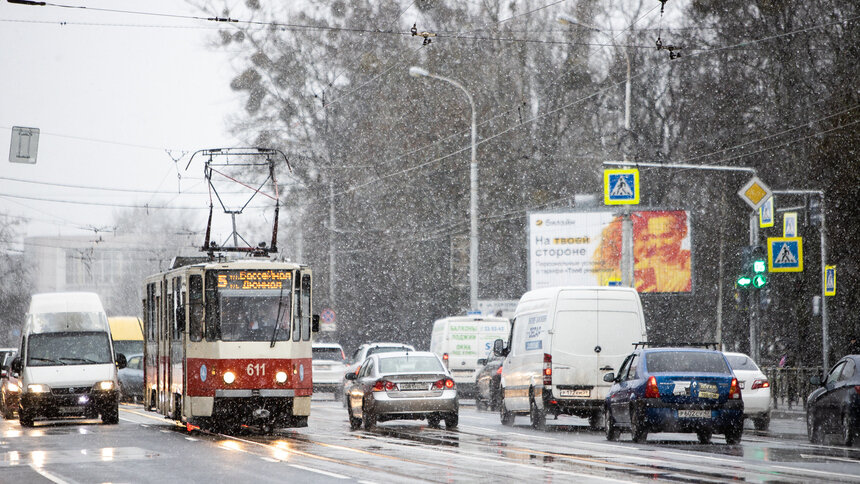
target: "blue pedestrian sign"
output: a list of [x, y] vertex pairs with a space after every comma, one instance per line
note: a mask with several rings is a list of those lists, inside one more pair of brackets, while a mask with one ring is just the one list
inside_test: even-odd
[[607, 205], [619, 205], [626, 204], [630, 205], [639, 203], [639, 174], [638, 169], [615, 169], [611, 170], [604, 170], [604, 203]]
[[824, 280], [825, 292], [825, 296], [836, 296], [836, 265], [826, 265], [825, 268]]
[[767, 239], [768, 259], [768, 268], [769, 272], [803, 272], [803, 260], [802, 237], [776, 237]]

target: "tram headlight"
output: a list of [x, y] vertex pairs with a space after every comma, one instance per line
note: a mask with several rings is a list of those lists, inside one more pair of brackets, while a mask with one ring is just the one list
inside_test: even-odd
[[285, 383], [287, 379], [287, 375], [286, 372], [280, 371], [276, 373], [276, 381], [279, 383]]
[[223, 378], [224, 382], [228, 384], [232, 384], [235, 380], [235, 375], [232, 371], [228, 371], [223, 374]]

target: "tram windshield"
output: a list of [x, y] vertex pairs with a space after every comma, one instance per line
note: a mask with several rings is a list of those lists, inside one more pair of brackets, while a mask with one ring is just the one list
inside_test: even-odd
[[218, 292], [218, 304], [220, 319], [220, 335], [222, 341], [271, 341], [275, 331], [275, 325], [279, 324], [276, 337], [277, 342], [288, 340], [290, 335], [291, 293], [289, 289], [281, 290], [268, 290], [222, 290]]

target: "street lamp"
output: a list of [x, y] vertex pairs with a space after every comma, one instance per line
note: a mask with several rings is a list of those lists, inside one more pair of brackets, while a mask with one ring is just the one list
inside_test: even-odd
[[472, 95], [458, 82], [449, 78], [433, 74], [421, 67], [413, 66], [408, 69], [411, 77], [428, 77], [444, 81], [454, 85], [465, 93], [471, 107], [471, 152], [470, 175], [470, 274], [470, 309], [477, 310], [478, 286], [478, 172], [476, 158], [476, 111]]

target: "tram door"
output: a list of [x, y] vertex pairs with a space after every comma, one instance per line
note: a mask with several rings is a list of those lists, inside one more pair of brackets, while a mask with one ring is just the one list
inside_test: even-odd
[[158, 338], [158, 380], [157, 384], [158, 394], [157, 410], [163, 415], [168, 415], [169, 409], [169, 387], [170, 389], [169, 377], [170, 371], [169, 367], [170, 363], [169, 359], [170, 347], [170, 330], [167, 319], [167, 279], [162, 279], [158, 284], [157, 306]]

